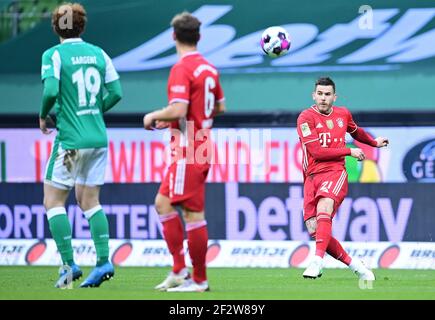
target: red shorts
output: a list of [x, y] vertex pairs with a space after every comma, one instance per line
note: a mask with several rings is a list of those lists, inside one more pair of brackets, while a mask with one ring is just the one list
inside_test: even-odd
[[159, 193], [170, 198], [172, 205], [181, 205], [187, 209], [196, 212], [201, 212], [204, 210], [205, 194], [205, 183], [210, 166], [209, 165], [187, 164], [182, 160], [180, 160], [175, 163], [171, 163], [159, 189]]
[[348, 190], [348, 183], [347, 174], [345, 170], [339, 171], [329, 171], [310, 175], [305, 179], [304, 186], [304, 221], [316, 216], [316, 211], [318, 200], [321, 198], [330, 198], [334, 200], [334, 209], [331, 217], [333, 217], [347, 194]]

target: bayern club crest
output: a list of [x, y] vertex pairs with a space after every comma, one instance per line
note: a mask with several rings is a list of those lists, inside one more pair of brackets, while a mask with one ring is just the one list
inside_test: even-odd
[[341, 118], [337, 118], [336, 120], [339, 127], [342, 128], [344, 125], [343, 119]]

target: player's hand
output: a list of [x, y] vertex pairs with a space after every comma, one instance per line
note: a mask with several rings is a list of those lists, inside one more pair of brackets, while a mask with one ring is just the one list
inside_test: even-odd
[[45, 119], [41, 118], [39, 118], [39, 127], [43, 134], [48, 135], [52, 133], [53, 131], [53, 129], [49, 129], [48, 127], [50, 126], [54, 127], [54, 122], [50, 116], [47, 116]]
[[169, 121], [165, 121], [157, 120], [156, 119], [154, 127], [157, 129], [161, 129], [168, 128], [170, 126], [170, 122]]
[[363, 151], [359, 148], [351, 148], [351, 156], [358, 159], [358, 161], [361, 161], [365, 159], [365, 155]]
[[379, 148], [388, 146], [389, 142], [388, 138], [382, 137], [378, 137], [374, 140], [377, 142], [377, 147]]
[[144, 128], [147, 130], [151, 130], [155, 127], [155, 123], [156, 121], [152, 118], [151, 114], [146, 114], [143, 119]]

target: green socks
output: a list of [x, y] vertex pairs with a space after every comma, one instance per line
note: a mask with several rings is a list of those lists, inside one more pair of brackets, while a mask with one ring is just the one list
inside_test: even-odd
[[64, 264], [72, 265], [74, 263], [73, 256], [73, 250], [71, 242], [71, 235], [72, 233], [71, 228], [66, 212], [65, 208], [61, 207], [56, 207], [47, 211], [47, 214], [49, 226], [52, 236], [56, 244], [61, 257]]
[[[51, 233], [62, 259], [63, 263], [70, 265], [74, 264], [73, 251], [71, 240], [72, 230], [64, 207], [56, 207], [47, 211], [48, 220]], [[100, 205], [99, 205], [94, 208], [86, 211], [84, 213], [89, 222], [91, 234], [96, 249], [97, 259], [97, 266], [100, 266], [109, 261], [109, 227], [107, 218]]]
[[91, 234], [93, 239], [96, 250], [97, 256], [97, 266], [100, 266], [108, 262], [109, 258], [109, 227], [107, 218], [105, 214], [100, 205], [96, 207], [85, 212], [84, 213], [89, 222]]

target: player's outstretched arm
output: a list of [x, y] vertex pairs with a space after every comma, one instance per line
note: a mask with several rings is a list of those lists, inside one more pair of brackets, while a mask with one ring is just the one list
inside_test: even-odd
[[362, 143], [366, 144], [370, 146], [375, 147], [377, 146], [377, 142], [362, 128], [361, 127], [357, 127], [354, 132], [350, 132], [350, 135], [356, 140]]
[[307, 150], [310, 153], [314, 159], [322, 161], [334, 160], [338, 160], [342, 158], [344, 156], [351, 155], [351, 149], [349, 148], [322, 148], [318, 140], [304, 144]]
[[177, 120], [186, 116], [188, 108], [188, 104], [180, 102], [175, 102], [162, 109], [146, 114], [143, 119], [144, 128], [147, 130], [152, 130], [155, 126], [157, 121], [165, 121], [163, 122], [173, 121]]
[[387, 146], [389, 142], [388, 138], [383, 137], [379, 137], [375, 139], [372, 138], [363, 128], [359, 127], [355, 130], [356, 131], [350, 133], [353, 138], [358, 141], [365, 144], [369, 145], [373, 147], [377, 147], [379, 148]]
[[116, 80], [105, 84], [105, 89], [106, 87], [107, 92], [103, 99], [103, 112], [106, 112], [112, 108], [121, 100], [123, 95], [122, 90], [121, 84], [119, 80]]
[[378, 149], [379, 148], [388, 146], [389, 142], [389, 139], [385, 137], [377, 137], [375, 140], [377, 144]]

